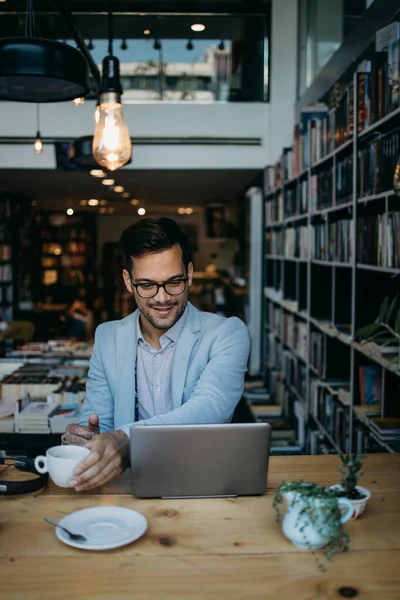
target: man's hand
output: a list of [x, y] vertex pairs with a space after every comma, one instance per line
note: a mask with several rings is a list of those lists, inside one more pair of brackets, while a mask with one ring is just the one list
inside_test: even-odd
[[83, 426], [76, 424], [70, 424], [68, 425], [65, 433], [62, 437], [62, 442], [66, 444], [70, 444], [82, 446], [86, 445], [86, 444], [96, 436], [100, 434], [99, 419], [98, 415], [93, 413], [89, 417], [88, 422], [88, 426]]
[[81, 462], [74, 470], [74, 477], [70, 480], [69, 485], [77, 491], [81, 491], [90, 490], [104, 484], [121, 473], [129, 465], [129, 438], [122, 430], [117, 430], [104, 433], [97, 436], [86, 444], [86, 447], [90, 448], [91, 452], [88, 457]]

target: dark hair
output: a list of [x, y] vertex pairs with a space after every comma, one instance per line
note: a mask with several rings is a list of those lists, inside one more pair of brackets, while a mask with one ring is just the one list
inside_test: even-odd
[[119, 242], [123, 255], [126, 269], [130, 272], [132, 265], [132, 258], [138, 258], [148, 254], [157, 253], [171, 248], [176, 245], [180, 246], [182, 253], [182, 259], [186, 272], [190, 261], [189, 244], [189, 239], [174, 220], [167, 218], [145, 218], [138, 221], [124, 230], [121, 235]]

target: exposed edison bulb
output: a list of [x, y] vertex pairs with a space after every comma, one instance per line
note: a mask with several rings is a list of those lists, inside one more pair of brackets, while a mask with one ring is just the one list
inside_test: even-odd
[[84, 104], [85, 98], [83, 97], [78, 97], [73, 100], [73, 102], [77, 107]]
[[[96, 108], [95, 118], [96, 122], [95, 131], [93, 139], [93, 155], [96, 161], [103, 167], [113, 171], [119, 168], [128, 162], [131, 156], [131, 152], [132, 148], [129, 133], [123, 113], [122, 106], [119, 93], [113, 92], [106, 92], [101, 95], [99, 108]], [[99, 114], [97, 119], [97, 110]]]
[[39, 132], [37, 132], [37, 133], [34, 144], [34, 149], [36, 154], [41, 154], [43, 150], [43, 144]]

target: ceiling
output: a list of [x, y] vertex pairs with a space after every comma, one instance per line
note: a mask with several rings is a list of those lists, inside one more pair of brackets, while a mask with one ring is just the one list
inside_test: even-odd
[[[131, 194], [131, 198], [137, 198], [148, 212], [166, 209], [175, 211], [178, 206], [201, 206], [210, 201], [223, 202], [232, 205], [236, 205], [240, 197], [253, 183], [259, 172], [258, 170], [133, 170], [125, 169], [114, 173], [116, 184], [121, 185]], [[78, 209], [80, 200], [94, 198], [108, 200], [108, 206], [114, 206], [117, 212], [130, 212], [138, 208], [131, 206], [129, 199], [125, 200], [111, 189], [101, 184], [101, 179], [97, 179], [84, 172], [69, 172], [50, 170], [13, 170], [0, 170], [0, 193], [17, 193], [29, 196], [35, 201], [38, 209], [64, 210], [70, 206]]]
[[[148, 28], [159, 38], [184, 39], [190, 35], [193, 39], [235, 39], [240, 36], [241, 26], [239, 16], [266, 14], [269, 6], [269, 0], [252, 1], [248, 0], [210, 0], [202, 3], [192, 0], [181, 2], [168, 1], [160, 2], [149, 0], [133, 3], [129, 0], [112, 0], [114, 39], [136, 39], [145, 38], [143, 31]], [[62, 7], [72, 14], [82, 37], [86, 39], [103, 39], [108, 37], [107, 14], [110, 0], [52, 0], [35, 0], [34, 5], [36, 36], [52, 39], [71, 39], [71, 31], [58, 10]], [[26, 2], [21, 0], [7, 0], [0, 3], [0, 38], [25, 34]], [[204, 33], [195, 33], [189, 30], [195, 15], [201, 15], [201, 22], [207, 26]]]

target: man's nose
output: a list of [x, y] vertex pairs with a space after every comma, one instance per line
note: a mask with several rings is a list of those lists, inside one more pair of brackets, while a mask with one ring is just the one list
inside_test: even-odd
[[163, 287], [160, 287], [155, 297], [156, 300], [160, 303], [164, 303], [169, 301], [170, 297], [167, 293]]

